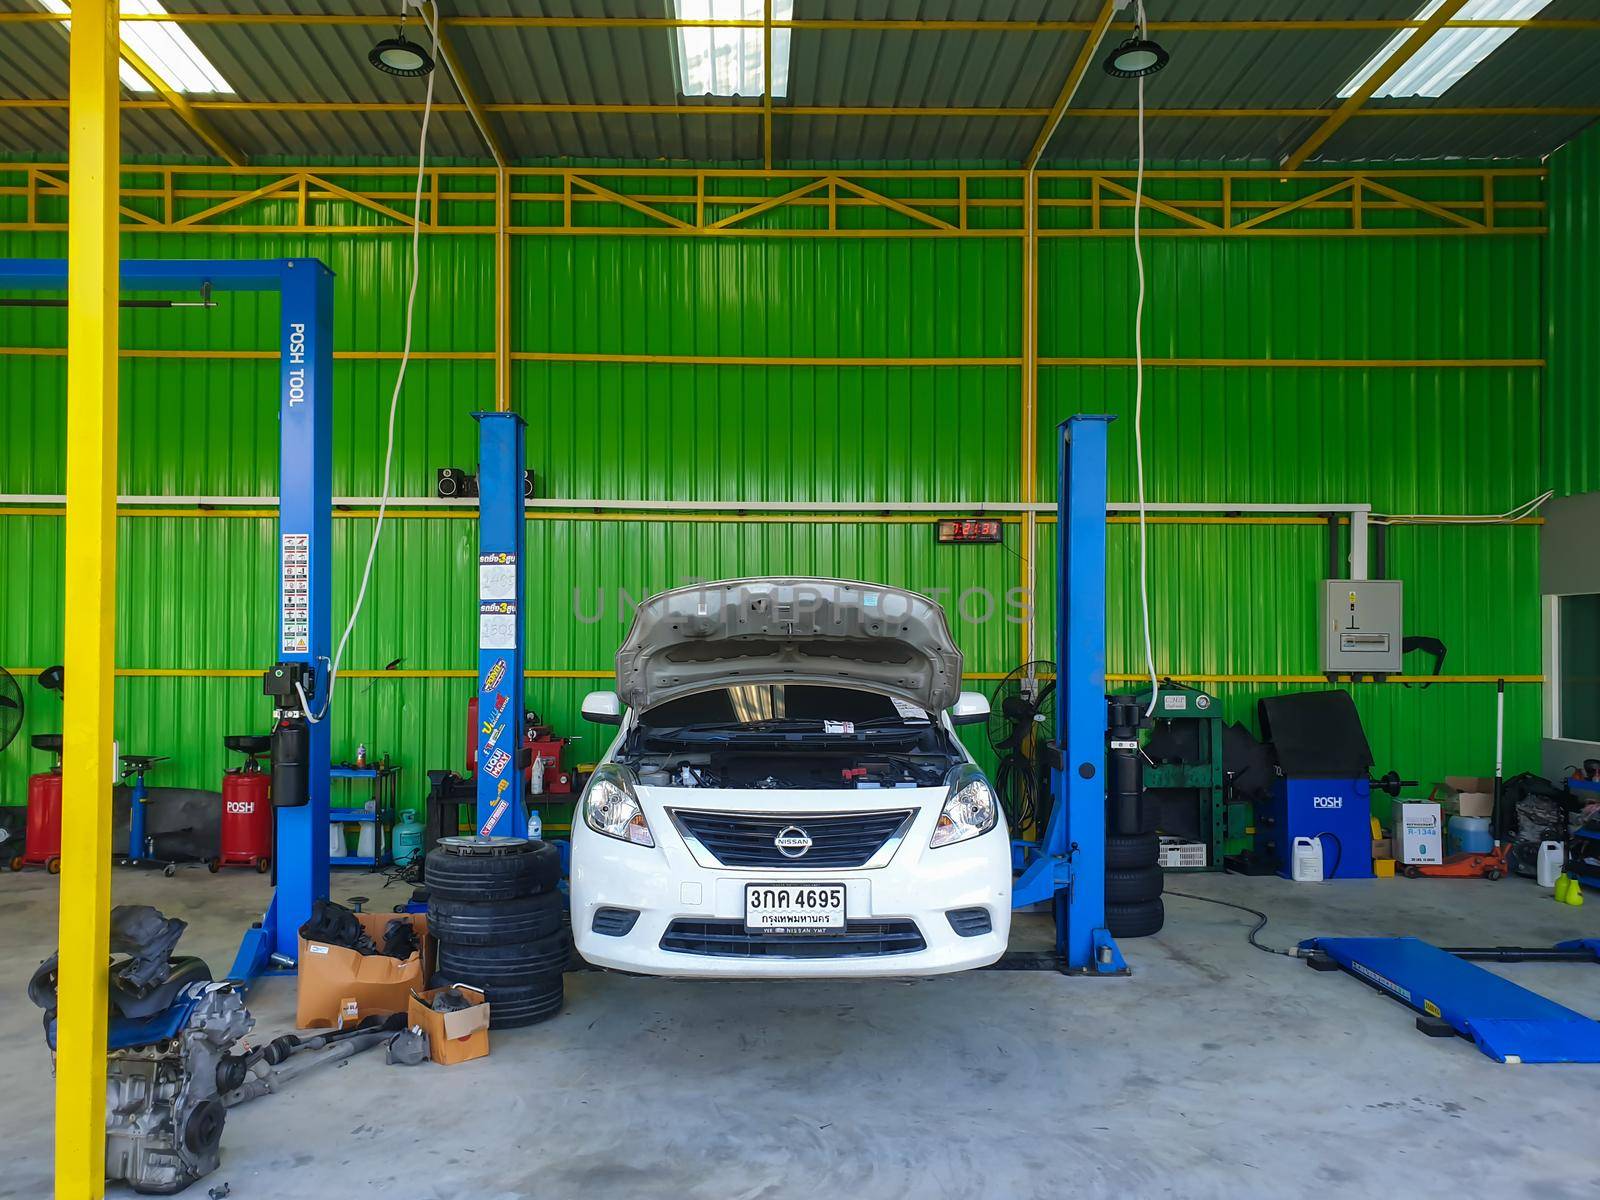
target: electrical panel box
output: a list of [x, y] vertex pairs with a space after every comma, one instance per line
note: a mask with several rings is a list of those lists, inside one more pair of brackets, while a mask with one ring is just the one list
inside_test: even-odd
[[1402, 669], [1402, 634], [1403, 584], [1396, 580], [1367, 580], [1332, 579], [1324, 581], [1321, 642], [1322, 670], [1329, 673], [1399, 673]]

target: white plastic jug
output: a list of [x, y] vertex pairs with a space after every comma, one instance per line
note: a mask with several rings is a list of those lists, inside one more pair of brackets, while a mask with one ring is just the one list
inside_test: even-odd
[[1293, 845], [1291, 868], [1293, 880], [1299, 882], [1320, 882], [1324, 880], [1324, 861], [1322, 844], [1320, 837], [1295, 837]]
[[1537, 860], [1537, 882], [1542, 887], [1553, 888], [1563, 869], [1565, 855], [1562, 843], [1555, 841], [1547, 841], [1540, 844]]

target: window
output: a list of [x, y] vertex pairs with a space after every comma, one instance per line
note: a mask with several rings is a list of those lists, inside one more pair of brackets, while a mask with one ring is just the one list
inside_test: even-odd
[[[121, 24], [121, 41], [176, 92], [234, 95], [234, 89], [200, 50], [180, 25], [171, 22], [135, 21]], [[125, 59], [119, 63], [120, 80], [129, 90], [142, 93], [155, 92], [155, 87]], [[120, 12], [125, 15], [165, 15], [167, 11], [157, 0], [121, 0]], [[52, 13], [65, 14], [71, 12], [69, 0], [37, 0], [41, 7]], [[70, 31], [70, 22], [62, 22], [63, 33]]]
[[1600, 594], [1593, 593], [1547, 597], [1547, 658], [1548, 734], [1551, 738], [1600, 743]]
[[[1388, 80], [1373, 94], [1377, 97], [1439, 97], [1515, 33], [1516, 28], [1445, 28], [1437, 32]], [[1532, 18], [1548, 5], [1551, 0], [1469, 0], [1456, 15], [1457, 20], [1512, 20]], [[1396, 33], [1338, 92], [1340, 99], [1352, 96], [1414, 31], [1407, 29]], [[1444, 0], [1428, 0], [1416, 18], [1425, 19], [1438, 10]]]
[[[679, 89], [683, 96], [761, 96], [764, 83], [764, 30], [759, 27], [678, 27], [676, 40]], [[672, 0], [674, 17], [685, 20], [728, 20], [763, 21], [765, 8], [764, 0]], [[791, 30], [781, 28], [772, 30], [772, 96], [786, 97]], [[793, 0], [771, 0], [772, 20], [793, 20]]]

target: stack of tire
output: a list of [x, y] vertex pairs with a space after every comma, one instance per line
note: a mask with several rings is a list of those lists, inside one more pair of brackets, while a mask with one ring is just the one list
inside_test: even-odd
[[490, 1007], [490, 1029], [525, 1027], [558, 1014], [564, 1002], [563, 973], [571, 949], [558, 884], [561, 860], [556, 847], [532, 838], [444, 838], [425, 858], [429, 930], [438, 947], [436, 985], [464, 983], [483, 990]]
[[1161, 817], [1159, 803], [1143, 792], [1143, 761], [1137, 749], [1137, 735], [1144, 716], [1136, 696], [1113, 696], [1109, 704], [1108, 796], [1106, 870], [1106, 927], [1114, 938], [1144, 937], [1158, 932], [1164, 925], [1163, 872], [1159, 864], [1160, 850], [1158, 829]]

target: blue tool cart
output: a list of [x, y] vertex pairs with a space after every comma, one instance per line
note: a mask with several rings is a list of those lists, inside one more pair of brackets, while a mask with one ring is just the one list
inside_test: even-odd
[[372, 867], [387, 865], [393, 860], [389, 833], [397, 808], [399, 767], [385, 762], [376, 767], [334, 766], [330, 768], [330, 779], [335, 782], [345, 781], [354, 785], [355, 781], [367, 781], [371, 789], [371, 807], [329, 807], [329, 826], [348, 824], [373, 824], [373, 855], [335, 854], [330, 841], [329, 866]]

